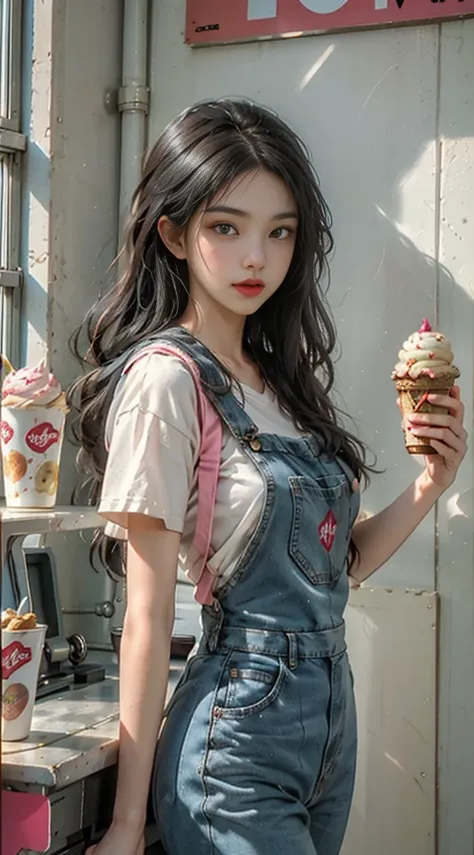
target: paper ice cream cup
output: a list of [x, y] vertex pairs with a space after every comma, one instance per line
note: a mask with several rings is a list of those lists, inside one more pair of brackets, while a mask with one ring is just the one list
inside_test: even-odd
[[65, 426], [65, 410], [54, 406], [48, 407], [2, 407], [0, 426], [2, 461], [6, 506], [14, 508], [53, 508], [56, 502], [59, 474], [59, 466]]
[[40, 625], [33, 629], [14, 631], [2, 630], [2, 710], [1, 729], [2, 739], [6, 741], [15, 741], [27, 738], [30, 732], [40, 664], [45, 638], [46, 626]]

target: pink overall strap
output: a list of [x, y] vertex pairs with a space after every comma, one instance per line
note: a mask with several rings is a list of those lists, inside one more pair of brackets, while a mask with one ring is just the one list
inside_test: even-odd
[[208, 561], [210, 557], [212, 531], [222, 446], [222, 428], [221, 421], [202, 389], [199, 371], [193, 359], [174, 346], [158, 343], [146, 346], [132, 357], [125, 367], [125, 373], [138, 361], [151, 353], [157, 353], [175, 356], [186, 364], [194, 380], [197, 396], [198, 412], [201, 434], [201, 442], [198, 466], [198, 495], [197, 518], [193, 545], [196, 551], [202, 558], [197, 573], [193, 570], [191, 577], [196, 586], [194, 595], [197, 603], [210, 605], [214, 602], [213, 591], [214, 575], [209, 568]]

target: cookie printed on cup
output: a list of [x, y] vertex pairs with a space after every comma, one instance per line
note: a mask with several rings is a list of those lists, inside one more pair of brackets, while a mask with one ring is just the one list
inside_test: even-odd
[[3, 469], [5, 477], [14, 484], [21, 480], [27, 472], [28, 464], [26, 457], [20, 452], [12, 449], [8, 454], [3, 457]]
[[24, 711], [27, 706], [29, 698], [29, 692], [26, 686], [21, 683], [16, 683], [8, 686], [2, 696], [2, 718], [7, 721], [12, 721], [18, 718]]

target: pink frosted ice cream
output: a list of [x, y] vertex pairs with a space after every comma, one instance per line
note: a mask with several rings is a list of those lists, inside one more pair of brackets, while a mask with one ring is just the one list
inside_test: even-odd
[[422, 326], [405, 341], [398, 355], [399, 360], [396, 365], [391, 378], [396, 381], [410, 381], [426, 383], [431, 387], [431, 381], [438, 381], [446, 388], [452, 386], [460, 373], [457, 367], [453, 365], [453, 351], [450, 343], [442, 333], [433, 331], [428, 320], [424, 319]]
[[62, 392], [60, 383], [48, 369], [44, 358], [38, 365], [32, 368], [25, 368], [11, 371], [6, 377], [2, 386], [2, 407], [14, 408], [55, 407], [62, 410], [66, 410], [66, 395]]
[[[417, 412], [447, 415], [448, 410], [427, 400], [431, 392], [448, 395], [456, 380], [460, 375], [460, 371], [453, 363], [453, 351], [450, 343], [442, 333], [433, 330], [428, 320], [424, 319], [420, 329], [408, 337], [398, 355], [398, 361], [391, 375], [399, 395], [401, 409], [404, 416]], [[411, 454], [433, 455], [437, 453], [426, 438], [414, 435], [409, 429], [405, 428], [405, 443], [407, 451]]]

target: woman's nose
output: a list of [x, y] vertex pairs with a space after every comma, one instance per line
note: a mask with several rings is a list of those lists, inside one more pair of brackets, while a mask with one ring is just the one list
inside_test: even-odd
[[247, 245], [243, 263], [246, 269], [262, 270], [266, 262], [266, 256], [265, 249], [261, 241], [262, 240], [254, 240]]

